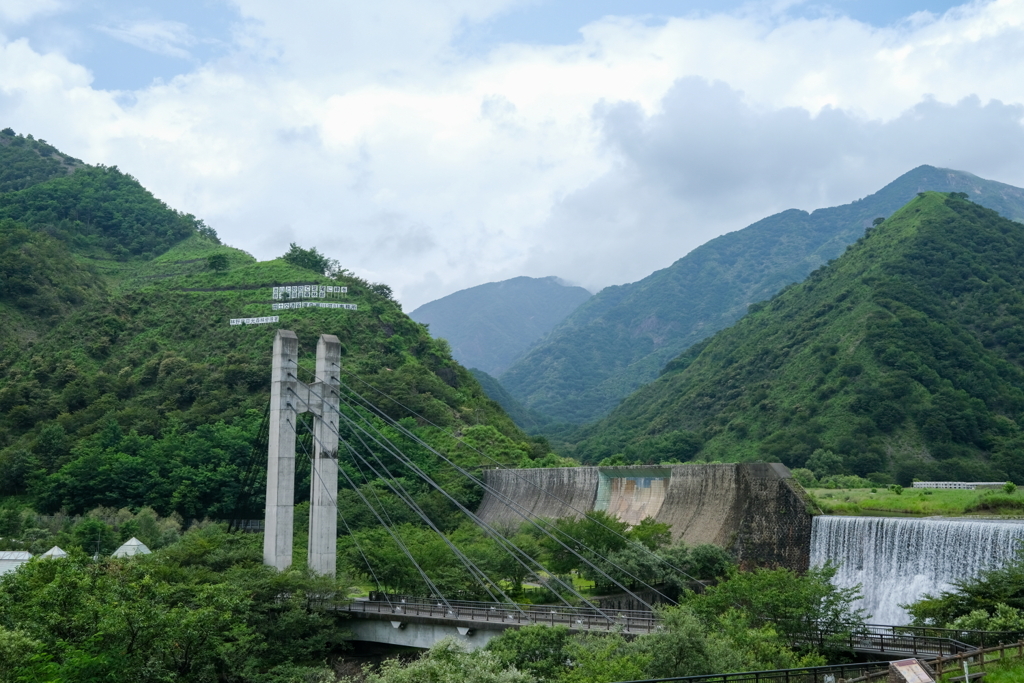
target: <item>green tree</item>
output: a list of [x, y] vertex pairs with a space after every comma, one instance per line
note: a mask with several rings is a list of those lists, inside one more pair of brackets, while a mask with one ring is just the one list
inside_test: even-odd
[[[292, 667], [314, 667], [340, 645], [342, 634], [335, 617], [320, 606], [339, 592], [340, 583], [294, 571], [280, 573], [263, 565], [258, 537], [230, 536], [218, 525], [187, 533], [178, 543], [150, 555], [122, 559], [106, 558], [94, 562], [86, 553], [72, 548], [67, 559], [30, 561], [17, 572], [0, 577], [0, 634], [21, 633], [18, 647], [27, 648], [26, 639], [42, 646], [36, 649], [51, 659], [46, 670], [58, 679], [80, 681], [120, 680], [127, 670], [141, 683], [175, 680], [193, 683], [220, 680], [257, 683], [271, 670]], [[29, 655], [26, 665], [33, 665], [35, 655]]]
[[229, 265], [228, 259], [226, 255], [222, 253], [214, 254], [207, 257], [207, 265], [208, 269], [218, 272], [226, 271], [228, 269]]
[[1000, 567], [983, 571], [978, 576], [955, 581], [952, 590], [944, 591], [937, 596], [925, 595], [920, 600], [904, 606], [911, 616], [915, 625], [945, 626], [980, 610], [990, 616], [997, 614], [1000, 606], [1024, 612], [1024, 550], [1020, 550], [1014, 559]]
[[[441, 640], [420, 657], [404, 666], [398, 659], [385, 660], [377, 672], [367, 669], [365, 677], [366, 683], [532, 683], [536, 680], [530, 675], [511, 666], [502, 666], [498, 656], [486, 649], [480, 649], [469, 652], [461, 643], [450, 637]], [[351, 683], [355, 683], [354, 679], [347, 679]]]
[[510, 629], [488, 643], [487, 649], [496, 656], [502, 667], [512, 667], [534, 676], [540, 681], [556, 681], [566, 670], [568, 658], [566, 649], [572, 637], [570, 631], [565, 626], [549, 626], [532, 625], [517, 629]]
[[314, 247], [307, 249], [303, 249], [293, 242], [289, 246], [289, 250], [281, 257], [285, 260], [295, 265], [315, 272], [320, 275], [328, 275], [337, 270], [338, 266], [337, 262], [321, 253]]
[[645, 517], [640, 523], [630, 529], [629, 536], [638, 541], [651, 550], [655, 550], [663, 546], [668, 545], [671, 541], [671, 525], [666, 523], [660, 523], [651, 517]]
[[720, 616], [733, 609], [741, 610], [753, 628], [771, 627], [790, 642], [809, 639], [820, 630], [835, 634], [835, 643], [842, 643], [852, 629], [866, 621], [864, 612], [853, 605], [860, 597], [860, 586], [846, 589], [836, 587], [830, 582], [838, 569], [833, 564], [809, 569], [805, 574], [799, 574], [787, 569], [758, 569], [751, 572], [737, 572], [727, 580], [710, 587], [702, 594], [685, 594], [684, 601], [698, 616], [707, 621]]
[[571, 664], [568, 671], [559, 679], [561, 683], [608, 683], [619, 681], [635, 680], [644, 677], [644, 673], [651, 659], [651, 655], [645, 648], [645, 641], [639, 640], [629, 641], [619, 634], [585, 634], [572, 639], [566, 648], [566, 653]]

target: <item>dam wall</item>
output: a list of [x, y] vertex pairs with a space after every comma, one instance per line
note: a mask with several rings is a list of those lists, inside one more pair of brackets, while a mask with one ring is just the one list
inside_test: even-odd
[[681, 540], [690, 545], [711, 543], [729, 550], [743, 567], [782, 566], [803, 572], [809, 565], [811, 520], [805, 495], [782, 464], [744, 463], [659, 466], [605, 467], [488, 470], [484, 473], [488, 489], [476, 513], [486, 522], [503, 526], [518, 526], [527, 518], [579, 517], [589, 511], [601, 510], [633, 526], [647, 516], [671, 525], [673, 542]]

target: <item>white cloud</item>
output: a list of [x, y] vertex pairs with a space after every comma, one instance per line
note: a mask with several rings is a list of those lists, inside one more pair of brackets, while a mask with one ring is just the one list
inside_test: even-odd
[[152, 20], [127, 22], [111, 26], [98, 26], [97, 29], [116, 39], [152, 53], [179, 59], [189, 59], [191, 55], [188, 48], [195, 44], [196, 40], [185, 23], [173, 21]]
[[[513, 6], [504, 0], [295, 3], [237, 0], [245, 22], [237, 27], [235, 51], [186, 75], [137, 91], [131, 101], [91, 88], [89, 72], [57, 55], [39, 54], [23, 41], [0, 45], [0, 117], [15, 129], [45, 138], [76, 157], [125, 168], [171, 205], [203, 217], [229, 242], [267, 258], [284, 252], [289, 241], [317, 246], [370, 279], [391, 283], [409, 308], [460, 288], [515, 275], [557, 275], [593, 287], [633, 280], [666, 265], [703, 240], [789, 206], [808, 209], [854, 199], [921, 163], [952, 166], [1024, 186], [1019, 105], [1024, 102], [1024, 0], [969, 4], [939, 17], [920, 17], [883, 30], [839, 17], [809, 21], [763, 11], [673, 19], [658, 27], [614, 17], [584, 27], [582, 41], [566, 46], [503, 45], [482, 56], [459, 55], [450, 45], [460, 27]], [[135, 26], [134, 37], [155, 49], [188, 50], [188, 27]]]
[[13, 25], [22, 24], [40, 16], [60, 11], [62, 4], [59, 0], [0, 0], [0, 28], [6, 25]]

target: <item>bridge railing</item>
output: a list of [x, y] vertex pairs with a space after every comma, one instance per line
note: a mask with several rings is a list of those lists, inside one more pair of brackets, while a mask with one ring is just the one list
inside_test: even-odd
[[884, 654], [897, 654], [935, 656], [955, 655], [975, 647], [945, 635], [919, 635], [915, 633], [900, 632], [898, 627], [875, 625], [864, 625], [856, 628], [847, 633], [838, 633], [830, 631], [809, 631], [795, 637], [794, 645], [813, 646], [819, 649], [837, 649]]
[[862, 651], [902, 653], [936, 656], [951, 656], [981, 647], [1019, 641], [1024, 634], [1013, 631], [981, 631], [928, 627], [865, 624], [852, 627], [848, 634], [808, 629], [800, 642], [830, 648], [842, 647]]
[[[334, 603], [336, 609], [352, 612], [399, 616], [404, 615], [520, 625], [535, 624], [560, 625], [582, 630], [622, 630], [632, 633], [651, 633], [659, 628], [660, 619], [650, 611], [598, 609], [583, 607], [520, 604], [389, 596], [386, 600], [357, 600]], [[1019, 641], [1024, 633], [994, 631], [971, 631], [943, 628], [865, 624], [852, 627], [849, 632], [837, 633], [832, 631], [808, 629], [798, 635], [793, 645], [876, 653], [919, 656], [954, 656], [980, 646]]]
[[627, 681], [621, 683], [665, 683], [674, 682], [697, 683], [837, 683], [843, 680], [860, 677], [879, 671], [888, 671], [889, 661], [801, 668], [797, 669], [772, 670], [666, 678], [646, 679], [635, 681]]
[[591, 608], [561, 607], [463, 601], [407, 600], [385, 602], [379, 601], [357, 600], [336, 603], [337, 609], [354, 613], [389, 615], [394, 617], [411, 616], [512, 625], [560, 625], [579, 630], [621, 630], [631, 633], [651, 633], [659, 627], [659, 621], [651, 612], [626, 610], [599, 610]]

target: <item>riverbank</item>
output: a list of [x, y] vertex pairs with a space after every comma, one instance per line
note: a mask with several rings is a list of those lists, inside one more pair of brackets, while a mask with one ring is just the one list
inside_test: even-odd
[[881, 487], [870, 489], [828, 489], [814, 488], [806, 490], [823, 513], [838, 515], [891, 515], [1009, 518], [1024, 518], [1024, 491], [1020, 490], [1009, 493], [999, 490], [899, 489], [893, 490]]

